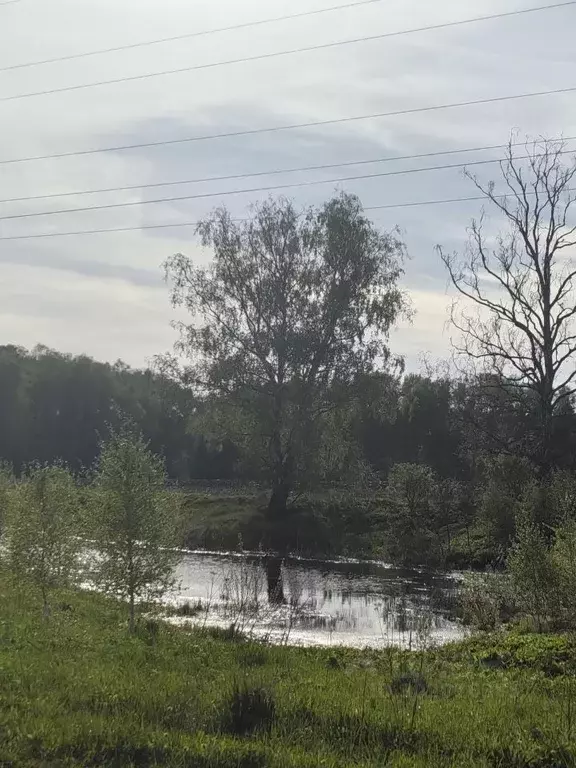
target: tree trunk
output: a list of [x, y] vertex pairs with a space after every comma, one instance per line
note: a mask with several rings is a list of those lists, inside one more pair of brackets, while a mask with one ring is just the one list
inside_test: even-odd
[[267, 555], [264, 561], [266, 571], [268, 596], [270, 604], [277, 605], [281, 605], [286, 603], [286, 599], [284, 594], [282, 568], [283, 558], [277, 555]]
[[273, 488], [268, 505], [267, 514], [269, 530], [268, 543], [272, 553], [266, 556], [264, 561], [266, 573], [268, 597], [271, 604], [282, 604], [286, 602], [283, 587], [282, 562], [288, 550], [288, 544], [284, 531], [290, 487], [285, 483], [279, 483]]

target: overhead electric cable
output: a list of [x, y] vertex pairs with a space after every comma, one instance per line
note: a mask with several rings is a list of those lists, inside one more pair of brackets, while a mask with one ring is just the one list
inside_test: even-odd
[[[52, 199], [66, 197], [138, 190], [172, 186], [233, 180], [283, 174], [323, 170], [360, 165], [378, 164], [451, 155], [493, 150], [526, 145], [525, 141], [506, 144], [481, 146], [407, 155], [384, 157], [334, 163], [286, 168], [277, 168], [263, 171], [226, 175], [167, 181], [83, 190], [75, 190], [37, 195], [0, 199], [0, 204]], [[467, 165], [478, 165], [499, 162], [498, 158], [481, 161], [475, 161], [467, 163], [442, 166], [438, 168], [460, 167]], [[435, 168], [409, 169], [392, 172], [389, 175], [399, 175], [437, 169]], [[576, 136], [549, 139], [550, 143], [576, 141]], [[562, 154], [576, 150], [567, 150]]]
[[576, 86], [562, 88], [493, 97], [421, 107], [410, 108], [385, 112], [284, 125], [233, 131], [180, 138], [88, 149], [25, 157], [0, 159], [0, 165], [4, 165], [52, 159], [59, 159], [99, 154], [104, 153], [182, 144], [237, 137], [258, 135], [307, 128], [328, 126], [389, 117], [448, 110], [470, 106], [476, 106], [530, 98], [571, 93], [576, 92]]
[[524, 13], [539, 11], [576, 4], [576, 0], [570, 0], [562, 3], [481, 17], [425, 27], [417, 28], [394, 33], [386, 33], [315, 45], [227, 60], [187, 66], [173, 69], [140, 74], [82, 84], [63, 86], [37, 91], [16, 94], [0, 97], [0, 102], [5, 102], [58, 94], [124, 83], [133, 82], [174, 75], [195, 71], [258, 61], [350, 45], [354, 45], [384, 39], [391, 36], [404, 35], [451, 26], [474, 23], [491, 19], [517, 15]]
[[[335, 179], [317, 179], [244, 189], [219, 191], [153, 199], [120, 202], [73, 208], [11, 214], [0, 216], [0, 221], [34, 218], [38, 217], [90, 212], [148, 205], [169, 203], [261, 192], [266, 192], [346, 182], [361, 181], [385, 177], [411, 174], [498, 163], [503, 162], [503, 158], [474, 161], [468, 163], [446, 164], [435, 166], [378, 173], [334, 178]], [[529, 159], [533, 155], [516, 156], [516, 160]], [[562, 150], [559, 154], [573, 153], [575, 150]]]
[[[161, 224], [141, 225], [134, 226], [60, 232], [54, 232], [0, 237], [0, 241], [28, 240], [35, 239], [87, 235], [161, 229], [174, 229], [188, 227], [197, 227], [200, 221], [185, 221]], [[364, 207], [363, 211], [387, 210], [429, 206], [486, 200], [486, 195], [477, 195], [475, 196], [395, 203]], [[505, 199], [512, 195], [496, 195], [496, 199]], [[576, 188], [568, 188], [566, 192], [576, 192]], [[239, 222], [248, 220], [240, 218], [232, 221]]]
[[[382, 0], [361, 0], [355, 2], [308, 11], [233, 25], [207, 30], [203, 30], [128, 44], [82, 52], [50, 58], [19, 63], [0, 67], [0, 72], [11, 71], [25, 68], [29, 68], [113, 53], [200, 37], [265, 25], [334, 12], [377, 3]], [[20, 2], [20, 0], [10, 0], [10, 2]]]

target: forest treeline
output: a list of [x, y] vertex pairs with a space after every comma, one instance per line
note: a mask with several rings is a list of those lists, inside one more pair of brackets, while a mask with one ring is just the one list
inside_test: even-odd
[[[530, 458], [536, 411], [519, 407], [517, 398], [505, 396], [501, 388], [488, 379], [453, 379], [445, 375], [391, 374], [373, 373], [357, 394], [350, 422], [349, 449], [355, 460], [348, 479], [338, 463], [334, 474], [310, 490], [347, 486], [371, 502], [366, 520], [362, 505], [350, 509], [349, 529], [363, 531], [374, 524], [374, 508], [382, 507], [388, 519], [384, 527], [393, 529], [395, 546], [385, 553], [398, 561], [417, 562], [426, 557], [438, 563], [450, 550], [459, 563], [499, 563], [514, 537], [516, 509], [535, 470]], [[189, 389], [158, 371], [133, 369], [120, 361], [112, 365], [39, 347], [30, 351], [12, 346], [0, 347], [0, 457], [20, 474], [32, 463], [51, 464], [63, 461], [78, 477], [95, 466], [102, 442], [128, 415], [149, 444], [152, 451], [164, 458], [169, 479], [185, 487], [197, 480], [218, 486], [217, 480], [239, 487], [254, 483], [265, 487], [266, 480], [231, 441], [221, 443], [193, 429], [205, 422], [210, 403], [199, 401]], [[576, 460], [576, 414], [570, 400], [565, 401], [562, 417], [555, 421], [554, 447], [557, 471], [569, 470]], [[378, 530], [373, 531], [372, 539], [377, 542]]]
[[[259, 482], [258, 473], [243, 460], [232, 441], [220, 442], [193, 430], [199, 409], [207, 410], [210, 405], [195, 398], [194, 394], [176, 381], [150, 369], [135, 369], [120, 361], [113, 364], [98, 362], [87, 356], [67, 354], [39, 346], [32, 350], [14, 346], [0, 346], [0, 458], [11, 464], [17, 474], [31, 462], [50, 463], [62, 461], [77, 473], [90, 468], [98, 455], [100, 443], [126, 414], [137, 425], [155, 453], [164, 457], [169, 478], [184, 484], [191, 480]], [[361, 449], [359, 458], [364, 465], [363, 481], [370, 487], [385, 482], [393, 465], [407, 463], [428, 465], [438, 478], [469, 482], [481, 475], [487, 456], [530, 456], [534, 416], [529, 411], [529, 401], [523, 408], [488, 378], [475, 380], [453, 379], [445, 375], [404, 374], [395, 376], [377, 373], [367, 377], [356, 397], [356, 405], [351, 423], [350, 442]], [[558, 468], [573, 466], [576, 459], [576, 412], [568, 400], [555, 424], [554, 442], [555, 464]], [[329, 478], [333, 483], [347, 479], [341, 475]]]

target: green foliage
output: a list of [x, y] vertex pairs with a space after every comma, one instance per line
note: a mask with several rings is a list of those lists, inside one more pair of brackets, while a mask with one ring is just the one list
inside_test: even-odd
[[534, 618], [539, 631], [545, 628], [550, 618], [557, 614], [558, 583], [557, 574], [552, 561], [548, 545], [539, 525], [530, 518], [525, 509], [521, 511], [517, 523], [517, 536], [508, 558], [507, 568], [517, 592], [520, 608], [525, 614]]
[[549, 489], [549, 501], [551, 509], [550, 523], [554, 525], [561, 525], [571, 521], [576, 520], [576, 472], [565, 470], [560, 470], [553, 473]]
[[576, 644], [574, 636], [566, 634], [550, 635], [529, 633], [525, 634], [513, 631], [476, 635], [460, 643], [445, 646], [439, 653], [444, 658], [454, 661], [475, 661], [487, 667], [500, 668], [525, 668], [541, 671], [551, 676], [576, 673]]
[[225, 707], [223, 715], [223, 726], [230, 733], [239, 736], [246, 736], [259, 731], [265, 731], [270, 732], [276, 719], [276, 705], [273, 693], [265, 687], [259, 686], [240, 685], [236, 684]]
[[[534, 483], [530, 484], [518, 506], [515, 540], [508, 555], [506, 573], [466, 576], [460, 598], [463, 618], [468, 623], [480, 629], [495, 629], [504, 622], [519, 621], [540, 632], [552, 629], [576, 629], [576, 521], [567, 517], [557, 476], [550, 485], [539, 486]], [[551, 517], [557, 519], [564, 514], [564, 523], [553, 530], [538, 520], [544, 506]]]
[[557, 591], [556, 596], [560, 623], [567, 627], [576, 628], [576, 520], [568, 519], [565, 524], [556, 530], [555, 541], [551, 553], [551, 566], [554, 571]]
[[387, 545], [387, 550], [394, 561], [409, 564], [418, 564], [426, 560], [430, 562], [439, 557], [439, 552], [435, 551], [437, 544], [433, 533], [435, 503], [437, 492], [437, 480], [432, 470], [425, 465], [413, 464], [400, 464], [393, 466], [388, 477], [387, 494], [392, 508], [393, 524], [390, 540]]
[[395, 235], [380, 233], [364, 215], [359, 199], [342, 193], [319, 208], [299, 212], [288, 199], [270, 200], [254, 207], [249, 221], [236, 223], [226, 209], [219, 209], [198, 227], [204, 246], [212, 248], [215, 257], [208, 268], [196, 267], [188, 257], [178, 254], [166, 262], [166, 273], [172, 283], [174, 304], [185, 308], [194, 317], [192, 324], [183, 326], [179, 349], [195, 362], [190, 374], [212, 397], [210, 404], [216, 430], [240, 443], [251, 466], [272, 485], [271, 511], [285, 512], [287, 500], [295, 487], [350, 467], [351, 445], [348, 409], [357, 396], [356, 380], [389, 362], [388, 333], [406, 302], [397, 284], [404, 247]]
[[94, 493], [91, 498], [92, 515], [94, 523], [94, 535], [98, 552], [95, 577], [99, 586], [107, 592], [121, 597], [128, 601], [130, 610], [130, 630], [134, 631], [135, 603], [139, 600], [151, 601], [159, 598], [169, 590], [174, 582], [173, 572], [180, 556], [174, 549], [179, 543], [180, 495], [165, 489], [166, 477], [162, 460], [152, 454], [143, 439], [126, 425], [103, 445], [97, 469]]
[[79, 573], [79, 557], [82, 544], [80, 537], [82, 532], [77, 491], [73, 477], [63, 466], [31, 468], [21, 483], [11, 489], [9, 496], [9, 510], [5, 538], [8, 562], [13, 572], [32, 581], [42, 591], [45, 615], [49, 612], [48, 595], [52, 589], [74, 582]]
[[528, 461], [513, 456], [499, 455], [483, 461], [480, 489], [480, 497], [478, 515], [486, 534], [488, 544], [499, 554], [502, 561], [514, 538], [515, 530], [516, 507], [526, 487], [532, 480], [533, 470]]
[[67, 355], [40, 346], [31, 351], [12, 346], [0, 346], [0, 459], [10, 462], [18, 475], [28, 463], [36, 461], [49, 464], [62, 459], [75, 473], [93, 465], [99, 452], [100, 436], [107, 433], [108, 424], [119, 425], [119, 412], [127, 413], [139, 427], [155, 452], [163, 452], [170, 476], [187, 482], [191, 477], [208, 478], [230, 477], [236, 453], [229, 445], [210, 446], [199, 434], [190, 434], [188, 421], [196, 402], [189, 389], [181, 387], [166, 373], [132, 369], [120, 361], [112, 365], [97, 362], [86, 356]]
[[491, 631], [499, 628], [503, 623], [508, 622], [518, 615], [519, 610], [517, 596], [511, 579], [508, 574], [496, 573], [466, 573], [461, 586], [458, 599], [462, 618], [465, 624], [481, 631]]
[[11, 466], [4, 462], [0, 462], [0, 540], [1, 540], [3, 533], [10, 500], [10, 492], [14, 483], [14, 479]]
[[[13, 766], [64, 765], [75, 768], [91, 765], [130, 766], [176, 766], [200, 768], [381, 768], [446, 768], [529, 765], [553, 755], [565, 755], [563, 766], [573, 766], [576, 735], [568, 713], [574, 702], [574, 681], [570, 674], [576, 654], [570, 637], [503, 635], [469, 640], [458, 646], [413, 655], [396, 650], [376, 651], [266, 647], [267, 664], [247, 666], [244, 653], [249, 648], [206, 633], [163, 627], [152, 643], [148, 631], [130, 637], [123, 628], [124, 606], [95, 593], [60, 593], [59, 598], [74, 610], [53, 612], [52, 622], [37, 622], [39, 596], [23, 582], [14, 582], [0, 571], [0, 667], [2, 674], [0, 762]], [[261, 728], [241, 727], [247, 737], [230, 735], [223, 713], [229, 713], [235, 681], [240, 692], [261, 690], [267, 702]], [[429, 687], [401, 683], [397, 693], [391, 693], [392, 682], [409, 673], [416, 684], [421, 674]], [[273, 690], [273, 718], [269, 696]]]

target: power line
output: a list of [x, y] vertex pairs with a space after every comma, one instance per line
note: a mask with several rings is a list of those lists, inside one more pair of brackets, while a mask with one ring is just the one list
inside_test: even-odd
[[[0, 67], [0, 72], [10, 71], [68, 61], [94, 56], [107, 54], [167, 43], [254, 27], [338, 11], [381, 2], [381, 0], [362, 0], [358, 2], [348, 3], [341, 5], [277, 17], [238, 24], [209, 30], [193, 32], [174, 36], [161, 38], [113, 47], [111, 47], [46, 59], [26, 62]], [[18, 2], [21, 0], [10, 0], [10, 2]]]
[[[197, 227], [200, 221], [186, 221], [184, 222], [133, 226], [62, 232], [56, 232], [9, 236], [0, 237], [0, 241], [9, 241], [61, 237], [136, 231]], [[407, 202], [364, 207], [363, 211], [388, 210], [430, 206], [468, 202], [486, 200], [486, 195], [475, 195], [475, 196]], [[512, 195], [496, 195], [496, 199], [504, 200]], [[236, 218], [234, 222], [248, 221], [244, 218]], [[565, 192], [576, 192], [576, 188], [568, 188]]]
[[20, 3], [22, 1], [20, 0], [5, 0], [2, 2], [0, 2], [0, 7], [3, 6]]
[[[364, 180], [403, 175], [499, 163], [502, 158], [474, 161], [468, 163], [446, 164], [431, 167], [419, 168], [335, 178], [311, 180], [237, 190], [228, 190], [171, 197], [148, 200], [141, 200], [73, 208], [5, 215], [0, 217], [0, 221], [23, 219], [45, 216], [80, 213], [108, 210], [146, 205], [178, 202], [260, 192], [266, 192], [344, 182]], [[516, 158], [518, 160], [529, 159], [532, 155], [523, 155]], [[560, 154], [572, 153], [574, 150], [562, 150]]]
[[6, 102], [88, 89], [181, 74], [189, 72], [264, 60], [344, 46], [357, 44], [384, 39], [389, 37], [410, 34], [427, 30], [449, 27], [473, 23], [486, 20], [546, 10], [559, 7], [576, 5], [576, 0], [571, 0], [562, 3], [489, 16], [479, 17], [438, 25], [434, 25], [392, 33], [387, 33], [316, 45], [216, 62], [189, 66], [155, 72], [97, 81], [83, 84], [66, 86], [0, 97], [0, 102]]
[[213, 140], [228, 138], [258, 135], [276, 132], [349, 123], [388, 117], [424, 113], [435, 111], [497, 103], [515, 100], [576, 92], [576, 86], [570, 87], [458, 102], [377, 113], [318, 121], [313, 121], [294, 124], [227, 132], [174, 139], [154, 141], [75, 151], [0, 160], [0, 165], [4, 165], [52, 159], [59, 159], [91, 155], [109, 152], [116, 152]]
[[[134, 191], [145, 189], [220, 181], [235, 180], [281, 174], [323, 170], [360, 165], [376, 164], [434, 157], [500, 149], [525, 145], [527, 142], [512, 142], [512, 143], [439, 151], [392, 157], [376, 158], [327, 164], [303, 166], [295, 168], [274, 169], [256, 172], [150, 183], [85, 190], [68, 191], [64, 192], [0, 199], [0, 204], [22, 202], [115, 192]], [[446, 168], [497, 162], [499, 160], [486, 160], [454, 165], [442, 166]], [[435, 169], [424, 168], [403, 170], [391, 173], [389, 175], [398, 175]], [[548, 140], [552, 142], [563, 142], [576, 141], [576, 137], [560, 137]]]

